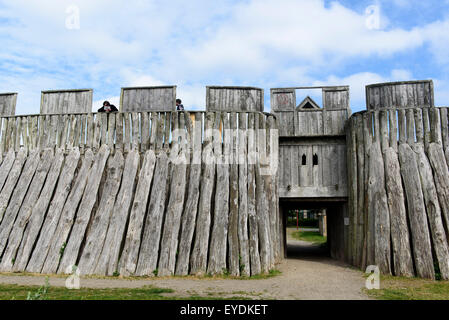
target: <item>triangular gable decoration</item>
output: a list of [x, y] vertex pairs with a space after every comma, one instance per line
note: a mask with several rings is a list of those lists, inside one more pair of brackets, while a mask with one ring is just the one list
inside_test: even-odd
[[298, 105], [297, 109], [306, 110], [321, 109], [317, 103], [309, 96], [308, 96]]

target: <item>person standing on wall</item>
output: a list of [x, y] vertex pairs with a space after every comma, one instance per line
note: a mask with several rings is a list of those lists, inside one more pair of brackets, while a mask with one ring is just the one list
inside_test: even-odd
[[99, 109], [98, 108], [98, 112], [118, 112], [118, 110], [115, 106], [110, 104], [108, 101], [104, 101], [103, 103], [103, 107]]
[[183, 107], [181, 99], [176, 99], [176, 110], [179, 111], [184, 111], [184, 105]]

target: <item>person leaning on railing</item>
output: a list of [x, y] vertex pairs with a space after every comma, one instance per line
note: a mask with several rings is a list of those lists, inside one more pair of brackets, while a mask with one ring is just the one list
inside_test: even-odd
[[179, 111], [184, 111], [184, 105], [183, 107], [181, 99], [176, 99], [176, 110]]
[[115, 106], [110, 104], [108, 101], [104, 101], [103, 103], [103, 107], [99, 109], [98, 108], [98, 112], [118, 112], [118, 110]]

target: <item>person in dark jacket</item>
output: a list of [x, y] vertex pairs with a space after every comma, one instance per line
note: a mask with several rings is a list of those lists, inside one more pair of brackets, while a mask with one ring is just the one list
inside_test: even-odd
[[118, 112], [118, 110], [115, 106], [110, 104], [108, 101], [104, 101], [103, 103], [103, 107], [99, 109], [98, 108], [98, 112]]
[[183, 107], [181, 99], [176, 99], [176, 110], [179, 111], [184, 111], [184, 105]]

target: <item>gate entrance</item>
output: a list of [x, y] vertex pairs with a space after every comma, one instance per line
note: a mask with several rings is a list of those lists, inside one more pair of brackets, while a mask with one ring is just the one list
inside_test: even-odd
[[[322, 256], [344, 261], [345, 259], [345, 232], [345, 218], [347, 203], [345, 199], [322, 199], [318, 200], [302, 199], [284, 199], [280, 199], [280, 212], [282, 219], [282, 237], [284, 258], [304, 259]], [[304, 216], [304, 210], [312, 212], [312, 216], [317, 216], [318, 220], [324, 220], [324, 232], [320, 232], [320, 224], [312, 225], [306, 225], [306, 222], [310, 223], [314, 219], [300, 219], [304, 224], [299, 223], [299, 230], [297, 230], [295, 214], [289, 219], [293, 212], [299, 211]], [[317, 236], [321, 234], [327, 236], [325, 238]], [[302, 237], [298, 239], [298, 234]], [[311, 235], [317, 235], [315, 238]]]

